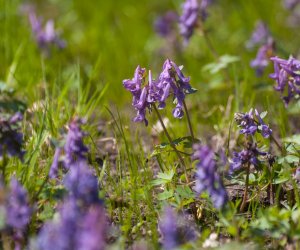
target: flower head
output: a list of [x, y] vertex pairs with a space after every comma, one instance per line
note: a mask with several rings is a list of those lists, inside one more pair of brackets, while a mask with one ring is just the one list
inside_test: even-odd
[[200, 4], [200, 12], [202, 20], [205, 21], [208, 15], [207, 10], [208, 7], [212, 4], [213, 0], [202, 0]]
[[268, 138], [269, 138], [272, 133], [272, 131], [269, 127], [269, 126], [264, 123], [263, 119], [259, 113], [255, 108], [255, 111], [253, 115], [253, 109], [252, 109], [247, 113], [236, 113], [235, 115], [235, 119], [239, 127], [241, 128], [240, 133], [243, 134], [249, 135], [253, 135], [257, 132], [261, 133], [263, 137]]
[[164, 14], [164, 15], [157, 18], [154, 24], [155, 31], [162, 37], [167, 37], [172, 34], [174, 29], [174, 25], [177, 21], [178, 20], [178, 16], [176, 12], [172, 11], [169, 11]]
[[223, 185], [222, 180], [217, 170], [217, 166], [214, 152], [207, 146], [202, 146], [198, 144], [194, 146], [194, 150], [193, 159], [195, 160], [199, 160], [199, 163], [197, 163], [196, 182], [196, 192], [201, 193], [207, 191], [211, 198], [215, 207], [220, 209], [227, 202], [228, 198], [226, 191]]
[[31, 217], [32, 210], [29, 205], [29, 201], [26, 190], [22, 187], [20, 183], [14, 178], [12, 178], [10, 184], [10, 191], [8, 195], [7, 194], [6, 213], [6, 223], [9, 227], [17, 229], [23, 231], [26, 227], [30, 221]]
[[22, 149], [23, 139], [23, 134], [19, 131], [19, 127], [18, 123], [23, 119], [23, 117], [21, 113], [17, 112], [17, 113], [10, 117], [9, 118], [5, 117], [0, 117], [0, 156], [6, 155], [11, 157], [16, 156], [20, 158], [21, 159], [23, 158], [24, 152]]
[[179, 26], [180, 32], [183, 37], [185, 41], [185, 43], [187, 43], [194, 32], [194, 30], [197, 25], [200, 7], [199, 4], [197, 0], [186, 0], [184, 4], [182, 6], [183, 11], [181, 16], [180, 17], [179, 22]]
[[250, 49], [258, 45], [266, 44], [267, 43], [270, 36], [270, 34], [269, 30], [267, 26], [264, 22], [260, 21], [256, 24], [256, 26], [253, 32], [249, 41], [247, 42], [246, 47]]
[[265, 156], [268, 154], [266, 153], [261, 151], [257, 148], [256, 144], [249, 144], [247, 148], [239, 152], [234, 152], [233, 155], [232, 162], [230, 165], [229, 174], [231, 174], [236, 171], [241, 169], [241, 168], [247, 164], [251, 164], [256, 167], [259, 165], [260, 161], [258, 158], [260, 156]]
[[274, 87], [275, 90], [281, 93], [281, 96], [286, 106], [288, 105], [291, 100], [295, 95], [300, 94], [300, 61], [292, 57], [291, 57], [287, 60], [281, 59], [277, 57], [271, 57], [273, 58], [269, 58], [273, 61], [274, 65], [274, 73], [269, 76], [277, 82], [277, 86]]
[[196, 235], [194, 230], [189, 223], [189, 225], [187, 225], [187, 224], [183, 217], [178, 215], [170, 206], [168, 206], [164, 208], [163, 214], [159, 224], [159, 228], [161, 232], [163, 240], [162, 241], [163, 245], [163, 249], [168, 250], [176, 249], [182, 244], [186, 242], [194, 239]]
[[42, 24], [41, 19], [37, 17], [35, 13], [31, 10], [29, 13], [29, 19], [31, 26], [33, 34], [38, 45], [41, 49], [48, 50], [50, 45], [54, 45], [58, 47], [59, 48], [64, 48], [66, 45], [65, 41], [62, 40], [57, 33], [54, 28], [54, 21], [52, 20], [48, 20], [43, 28]]
[[258, 51], [255, 59], [251, 61], [250, 66], [255, 69], [256, 69], [256, 74], [257, 76], [261, 76], [263, 73], [265, 68], [268, 66], [269, 62], [269, 58], [272, 56], [274, 48], [274, 44], [272, 39], [270, 39], [268, 43], [261, 46]]
[[300, 5], [300, 1], [298, 0], [284, 0], [283, 3], [285, 8], [289, 10], [293, 10], [299, 3]]
[[99, 189], [97, 179], [94, 175], [92, 171], [89, 167], [85, 161], [79, 161], [72, 167], [64, 179], [64, 184], [69, 193], [69, 196], [76, 200], [84, 206], [94, 204], [102, 204], [102, 200], [99, 199], [98, 192]]

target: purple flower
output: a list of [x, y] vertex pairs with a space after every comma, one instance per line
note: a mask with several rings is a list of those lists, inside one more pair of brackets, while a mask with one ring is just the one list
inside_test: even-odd
[[164, 15], [157, 18], [154, 24], [155, 31], [162, 37], [167, 37], [171, 35], [172, 34], [174, 29], [174, 25], [177, 21], [178, 20], [178, 16], [176, 12], [172, 11], [169, 11], [164, 14]]
[[270, 36], [270, 34], [269, 30], [267, 26], [264, 22], [261, 21], [257, 23], [255, 28], [249, 41], [247, 42], [246, 47], [250, 49], [258, 45], [266, 44], [267, 43]]
[[163, 246], [165, 250], [170, 250], [174, 249], [179, 246], [177, 230], [177, 219], [175, 214], [172, 208], [170, 207], [166, 207], [164, 211], [163, 217], [160, 224], [159, 224], [161, 232], [163, 236]]
[[82, 250], [104, 250], [106, 245], [105, 240], [106, 231], [107, 227], [107, 221], [104, 208], [98, 205], [91, 208], [88, 212], [82, 219], [82, 224], [79, 229], [77, 233], [78, 237], [77, 238], [77, 248], [75, 249]]
[[87, 155], [88, 149], [84, 144], [83, 140], [86, 135], [86, 134], [83, 130], [82, 132], [81, 125], [85, 123], [82, 119], [76, 118], [70, 122], [69, 126], [69, 130], [66, 138], [66, 142], [64, 146], [65, 156], [65, 158], [64, 163], [66, 168], [68, 168], [73, 164], [76, 162], [81, 161], [86, 161], [87, 159]]
[[284, 0], [283, 3], [285, 8], [289, 10], [293, 10], [299, 3], [300, 5], [300, 1], [298, 0]]
[[274, 48], [274, 44], [272, 39], [270, 39], [267, 44], [262, 45], [259, 49], [258, 51], [255, 59], [251, 61], [250, 66], [255, 69], [256, 69], [256, 74], [257, 76], [261, 76], [263, 74], [264, 70], [268, 65], [269, 63], [269, 59], [272, 55]]
[[150, 72], [149, 70], [148, 81], [146, 84], [145, 75], [145, 69], [138, 66], [135, 72], [133, 79], [129, 79], [123, 80], [124, 87], [132, 93], [133, 99], [132, 104], [137, 112], [137, 114], [133, 121], [138, 122], [145, 122], [147, 127], [148, 122], [146, 118], [146, 114], [147, 108], [150, 112], [153, 105], [157, 103], [159, 109], [163, 109], [166, 105], [166, 99], [172, 94], [176, 102], [176, 106], [173, 112], [174, 118], [182, 118], [183, 114], [183, 105], [185, 94], [189, 94], [196, 91], [191, 87], [190, 82], [190, 78], [184, 76], [179, 67], [171, 60], [167, 59], [163, 65], [163, 69], [157, 81], [152, 78], [151, 70]]
[[70, 170], [64, 179], [64, 184], [69, 193], [69, 195], [72, 199], [76, 200], [83, 206], [94, 204], [102, 204], [102, 200], [99, 199], [98, 192], [99, 191], [97, 179], [85, 161], [80, 161], [75, 163]]
[[6, 207], [6, 223], [9, 227], [20, 230], [21, 231], [25, 230], [26, 227], [30, 221], [31, 217], [32, 210], [29, 205], [29, 201], [28, 196], [26, 191], [15, 178], [12, 178], [10, 184], [10, 191], [8, 195], [7, 194]]
[[242, 151], [238, 152], [233, 152], [233, 155], [232, 162], [230, 165], [229, 174], [231, 174], [236, 171], [241, 169], [244, 166], [248, 164], [251, 164], [255, 166], [256, 167], [260, 164], [260, 160], [257, 158], [260, 156], [264, 156], [268, 154], [259, 150], [258, 150], [255, 144], [251, 145], [248, 146], [247, 149], [243, 149]]
[[167, 59], [164, 63], [162, 72], [159, 77], [158, 83], [162, 93], [160, 100], [159, 99], [160, 103], [159, 107], [164, 107], [166, 99], [168, 98], [170, 94], [173, 94], [173, 99], [175, 99], [177, 103], [172, 115], [176, 118], [182, 118], [184, 113], [183, 110], [183, 102], [185, 98], [185, 94], [193, 93], [193, 90], [190, 84], [190, 78], [184, 76], [180, 69], [174, 62], [169, 59]]
[[200, 193], [200, 194], [206, 191], [210, 196], [215, 207], [220, 208], [225, 205], [228, 199], [227, 193], [224, 187], [220, 176], [217, 170], [217, 166], [214, 152], [207, 146], [202, 146], [197, 143], [194, 147], [194, 151], [193, 158], [195, 160], [199, 160], [199, 163], [197, 163], [196, 182], [196, 192]]
[[291, 57], [287, 60], [281, 59], [277, 57], [271, 57], [273, 58], [269, 58], [273, 61], [274, 65], [274, 73], [269, 76], [277, 82], [277, 86], [274, 87], [276, 91], [280, 92], [281, 93], [281, 97], [283, 100], [285, 104], [286, 107], [295, 95], [300, 94], [300, 61], [292, 57]]
[[23, 138], [23, 134], [19, 131], [19, 126], [18, 124], [23, 118], [21, 113], [17, 112], [17, 113], [10, 117], [9, 118], [5, 117], [0, 117], [0, 156], [6, 155], [12, 157], [16, 156], [22, 159], [24, 154], [24, 151], [22, 151]]
[[202, 20], [205, 21], [208, 15], [207, 12], [207, 8], [212, 4], [213, 0], [202, 0], [200, 4], [200, 11]]
[[179, 26], [180, 32], [184, 39], [185, 43], [188, 43], [189, 39], [193, 35], [195, 27], [197, 26], [200, 7], [197, 0], [186, 0], [184, 4], [182, 6], [183, 12], [179, 19]]
[[272, 131], [269, 127], [269, 126], [265, 124], [261, 116], [255, 108], [255, 114], [253, 114], [253, 109], [252, 109], [247, 113], [235, 113], [235, 117], [234, 117], [239, 127], [241, 128], [240, 133], [243, 134], [249, 135], [253, 135], [257, 132], [260, 132], [264, 138], [269, 138], [272, 133]]
[[82, 212], [78, 208], [75, 201], [70, 199], [64, 201], [63, 205], [61, 206], [58, 214], [58, 218], [51, 221], [45, 223], [38, 236], [37, 241], [38, 249], [43, 250], [49, 250], [53, 249], [60, 250], [67, 250], [76, 249], [76, 237], [77, 237], [76, 233], [79, 222], [80, 223], [82, 216]]
[[[87, 162], [87, 157], [88, 149], [85, 145], [83, 140], [86, 134], [83, 130], [82, 132], [81, 125], [85, 123], [82, 119], [76, 118], [70, 122], [69, 126], [69, 130], [66, 137], [66, 141], [63, 149], [64, 149], [65, 154], [63, 164], [66, 169], [70, 169], [71, 166], [76, 165], [77, 162]], [[57, 176], [59, 164], [59, 160], [62, 150], [62, 148], [57, 147], [55, 151], [53, 162], [50, 168], [49, 174], [50, 178], [54, 178]]]
[[29, 19], [31, 26], [33, 34], [37, 43], [40, 48], [46, 50], [48, 53], [49, 47], [51, 44], [55, 45], [59, 48], [63, 48], [66, 46], [65, 41], [62, 40], [57, 33], [54, 28], [54, 24], [53, 20], [48, 20], [46, 23], [44, 29], [42, 26], [41, 18], [40, 20], [33, 11], [29, 11]]
[[159, 228], [162, 235], [162, 237], [163, 249], [168, 250], [176, 249], [182, 244], [183, 244], [188, 241], [194, 240], [196, 236], [194, 228], [189, 224], [186, 221], [183, 217], [177, 215], [173, 209], [169, 206], [168, 206], [163, 209], [165, 210], [164, 211], [162, 217], [159, 224]]

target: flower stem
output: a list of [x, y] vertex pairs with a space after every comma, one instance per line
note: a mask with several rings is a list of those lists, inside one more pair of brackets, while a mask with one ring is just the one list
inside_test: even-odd
[[186, 104], [185, 100], [183, 100], [183, 104], [187, 119], [190, 132], [191, 138], [192, 136], [192, 141], [195, 142], [195, 139], [193, 130], [190, 117], [189, 114]]
[[242, 203], [240, 207], [240, 212], [243, 212], [246, 204], [247, 202], [248, 189], [249, 183], [250, 166], [250, 163], [248, 163], [247, 168], [246, 176], [245, 189]]
[[182, 166], [183, 166], [187, 183], [189, 183], [189, 181], [187, 173], [187, 169], [184, 161], [180, 153], [177, 149], [170, 136], [165, 126], [161, 116], [155, 104], [153, 104], [154, 109], [157, 116], [162, 126], [164, 131], [171, 146], [174, 150], [178, 157], [180, 161]]

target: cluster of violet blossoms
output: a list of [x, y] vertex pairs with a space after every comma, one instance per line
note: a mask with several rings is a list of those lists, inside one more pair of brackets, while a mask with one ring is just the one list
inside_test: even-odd
[[42, 22], [40, 18], [38, 18], [34, 12], [30, 10], [29, 15], [29, 19], [34, 37], [40, 49], [41, 49], [48, 53], [51, 45], [55, 45], [56, 47], [61, 49], [65, 47], [66, 45], [65, 41], [61, 39], [54, 27], [54, 21], [52, 20], [48, 20], [43, 28], [42, 23]]
[[203, 22], [207, 17], [207, 10], [208, 6], [212, 3], [212, 0], [201, 0], [200, 5], [198, 1], [199, 0], [186, 0], [182, 6], [182, 14], [179, 19], [179, 25], [180, 33], [183, 37], [186, 44], [187, 43], [194, 32], [194, 30], [197, 26], [199, 21], [200, 16]]
[[274, 79], [277, 83], [277, 86], [274, 87], [276, 91], [280, 92], [280, 93], [285, 105], [287, 106], [293, 97], [300, 94], [300, 61], [292, 57], [291, 57], [287, 60], [276, 57], [272, 57], [271, 60], [273, 61], [274, 65], [274, 73], [270, 74], [270, 78]]
[[176, 103], [176, 106], [173, 110], [173, 116], [176, 118], [182, 118], [184, 114], [184, 103], [185, 95], [192, 93], [195, 91], [191, 86], [189, 77], [185, 77], [178, 66], [171, 60], [167, 59], [164, 64], [162, 71], [157, 80], [153, 80], [151, 72], [149, 70], [148, 81], [146, 84], [146, 69], [139, 66], [135, 69], [134, 79], [127, 79], [123, 81], [123, 86], [133, 95], [133, 99], [132, 103], [133, 107], [137, 110], [137, 114], [133, 121], [136, 122], [144, 122], [147, 127], [148, 123], [146, 118], [146, 114], [147, 108], [150, 112], [153, 105], [158, 104], [158, 109], [163, 109], [166, 105], [166, 100], [171, 94]]
[[203, 146], [195, 143], [194, 148], [193, 160], [199, 160], [199, 163], [197, 163], [196, 182], [196, 186], [195, 188], [198, 193], [208, 192], [215, 207], [219, 209], [224, 206], [228, 199], [228, 196], [223, 184], [222, 180], [219, 174], [217, 169], [217, 165], [214, 152], [207, 146]]
[[262, 76], [266, 67], [269, 65], [269, 60], [272, 55], [275, 48], [275, 44], [273, 39], [270, 34], [269, 30], [265, 23], [261, 22], [258, 22], [252, 35], [249, 41], [247, 42], [246, 47], [250, 49], [254, 48], [256, 46], [260, 46], [256, 55], [256, 58], [254, 59], [250, 62], [250, 66], [256, 70], [256, 75], [258, 76]]
[[186, 222], [183, 218], [177, 215], [174, 210], [169, 206], [168, 206], [164, 208], [163, 214], [159, 224], [159, 228], [162, 235], [162, 241], [163, 249], [165, 250], [169, 250], [178, 249], [178, 247], [186, 242], [194, 240], [196, 238], [196, 234], [194, 229], [188, 224]]
[[300, 4], [300, 1], [298, 0], [284, 0], [283, 3], [284, 7], [289, 10], [293, 10], [296, 6]]
[[31, 219], [32, 209], [30, 206], [27, 192], [17, 180], [13, 177], [10, 182], [8, 193], [4, 190], [3, 183], [1, 183], [1, 192], [4, 192], [5, 200], [4, 208], [5, 214], [5, 225], [4, 229], [7, 234], [11, 235], [14, 240], [15, 249], [20, 249], [23, 244], [25, 231], [27, 230], [27, 227]]
[[232, 161], [230, 165], [229, 174], [232, 174], [240, 169], [247, 164], [251, 164], [256, 167], [258, 167], [260, 163], [259, 156], [265, 156], [268, 154], [265, 152], [263, 152], [259, 150], [255, 144], [249, 144], [247, 148], [239, 152], [233, 152], [233, 156]]
[[234, 118], [240, 128], [241, 128], [240, 133], [242, 134], [249, 135], [253, 135], [257, 132], [261, 133], [261, 134], [264, 138], [268, 138], [272, 135], [272, 131], [269, 126], [264, 123], [263, 119], [257, 110], [255, 109], [253, 115], [253, 109], [249, 109], [251, 110], [247, 113], [236, 113]]
[[72, 153], [77, 152], [80, 159], [68, 161], [70, 169], [63, 181], [65, 187], [68, 193], [58, 210], [57, 215], [52, 221], [48, 221], [43, 227], [38, 236], [36, 243], [38, 249], [45, 250], [52, 250], [50, 249], [63, 250], [81, 249], [90, 250], [104, 250], [106, 244], [105, 239], [107, 224], [107, 220], [103, 204], [103, 200], [99, 198], [98, 194], [99, 190], [97, 178], [92, 170], [89, 166], [87, 160], [79, 149], [85, 148], [82, 143], [82, 132], [72, 120], [70, 128], [72, 135], [68, 135], [71, 140], [66, 143], [68, 149], [72, 148]]
[[23, 139], [23, 134], [18, 130], [20, 130], [19, 123], [23, 118], [22, 114], [18, 112], [17, 113], [9, 117], [0, 116], [0, 155], [1, 157], [6, 156], [13, 157], [15, 156], [21, 159], [23, 158], [24, 152], [22, 149]]
[[[87, 159], [88, 148], [84, 144], [83, 140], [86, 135], [86, 133], [81, 129], [81, 125], [84, 124], [84, 120], [78, 118], [74, 118], [69, 124], [69, 130], [66, 137], [65, 144], [63, 148], [65, 154], [64, 156], [63, 165], [65, 169], [69, 169], [76, 164], [81, 162], [85, 162]], [[58, 147], [55, 152], [53, 162], [50, 169], [49, 176], [54, 179], [57, 175], [59, 166], [59, 159], [62, 152], [62, 148]]]

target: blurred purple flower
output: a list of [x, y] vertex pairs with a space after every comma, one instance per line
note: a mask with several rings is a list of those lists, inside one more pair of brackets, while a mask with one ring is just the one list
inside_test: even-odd
[[34, 12], [30, 10], [29, 15], [29, 19], [31, 26], [33, 34], [38, 45], [41, 49], [49, 50], [49, 45], [54, 45], [61, 49], [65, 47], [66, 45], [65, 41], [62, 40], [57, 33], [54, 28], [54, 24], [53, 20], [48, 20], [46, 23], [44, 28], [42, 27], [42, 23], [40, 18], [38, 18]]
[[251, 61], [250, 66], [255, 69], [256, 69], [256, 75], [258, 76], [262, 76], [265, 68], [268, 66], [270, 59], [271, 55], [272, 56], [274, 48], [274, 44], [272, 39], [269, 39], [268, 43], [261, 46], [258, 51], [255, 59]]
[[104, 209], [103, 207], [98, 205], [99, 206], [93, 206], [88, 212], [82, 219], [82, 224], [78, 231], [77, 236], [78, 234], [77, 241], [77, 248], [75, 249], [82, 250], [104, 250], [106, 245], [105, 240], [106, 233], [107, 227], [107, 221]]
[[184, 39], [185, 43], [188, 43], [189, 39], [193, 35], [195, 27], [197, 26], [198, 19], [200, 8], [200, 7], [197, 0], [186, 0], [184, 4], [182, 6], [183, 11], [182, 14], [179, 19], [179, 26], [180, 32]]
[[300, 5], [300, 0], [284, 0], [283, 3], [285, 8], [289, 10], [293, 10], [299, 3]]
[[18, 124], [23, 118], [22, 114], [19, 111], [12, 116], [8, 118], [6, 117], [0, 117], [0, 156], [6, 155], [11, 157], [16, 156], [22, 159], [24, 154], [24, 151], [22, 151], [23, 138], [23, 134], [18, 130], [20, 129]]
[[[273, 61], [274, 65], [274, 73], [269, 76], [277, 82], [277, 86], [274, 87], [275, 90], [280, 92], [281, 93], [281, 97], [283, 100], [285, 104], [286, 107], [295, 95], [300, 94], [300, 61], [292, 57], [291, 57], [287, 60], [281, 59], [277, 57], [272, 57], [271, 60]], [[288, 93], [284, 96], [285, 95], [283, 94], [287, 92]]]
[[251, 36], [250, 40], [246, 43], [246, 47], [250, 49], [258, 45], [266, 44], [267, 43], [270, 36], [270, 34], [269, 30], [267, 26], [264, 22], [260, 21], [256, 24], [256, 26]]
[[[87, 162], [87, 157], [88, 149], [84, 144], [83, 140], [86, 135], [86, 133], [81, 129], [81, 125], [84, 124], [84, 120], [79, 118], [74, 118], [69, 124], [69, 130], [66, 137], [66, 141], [63, 149], [65, 154], [63, 164], [63, 166], [67, 169], [79, 162]], [[62, 152], [62, 148], [57, 147], [55, 151], [53, 162], [50, 168], [49, 174], [50, 178], [54, 178], [57, 176], [59, 164], [59, 158]]]
[[170, 36], [173, 32], [175, 27], [174, 26], [178, 19], [178, 16], [176, 12], [172, 11], [167, 11], [163, 16], [159, 16], [155, 21], [154, 26], [156, 32], [162, 37], [166, 37]]
[[177, 214], [170, 206], [166, 206], [164, 209], [162, 217], [159, 223], [159, 228], [162, 235], [162, 239], [163, 249], [168, 250], [177, 249], [180, 245], [192, 240], [194, 240], [196, 237], [195, 229], [188, 223], [184, 217]]
[[87, 159], [87, 155], [88, 149], [84, 144], [83, 140], [86, 135], [87, 134], [83, 131], [82, 131], [81, 127], [85, 122], [84, 120], [79, 118], [75, 118], [70, 122], [69, 126], [69, 130], [66, 138], [66, 142], [64, 146], [65, 156], [65, 158], [64, 163], [66, 168], [70, 168], [70, 166], [76, 162], [82, 161], [86, 161]]
[[213, 0], [201, 0], [200, 7], [200, 12], [202, 20], [205, 21], [207, 18], [208, 14], [207, 12], [207, 8], [212, 4]]
[[243, 149], [242, 151], [238, 152], [233, 152], [233, 155], [232, 162], [230, 165], [229, 174], [231, 174], [236, 171], [241, 169], [244, 166], [248, 164], [251, 164], [255, 166], [256, 167], [260, 164], [260, 160], [257, 158], [260, 156], [265, 156], [268, 154], [266, 153], [261, 151], [257, 148], [255, 144], [250, 144], [247, 149]]
[[177, 230], [177, 219], [175, 213], [171, 207], [167, 207], [164, 209], [164, 213], [161, 221], [159, 225], [161, 232], [163, 236], [163, 248], [166, 250], [170, 250], [174, 249], [179, 246]]
[[64, 179], [64, 184], [69, 193], [69, 195], [72, 199], [76, 200], [83, 206], [88, 206], [92, 204], [102, 204], [103, 202], [100, 198], [99, 200], [98, 191], [99, 191], [97, 179], [85, 161], [80, 161], [75, 163], [67, 174]]
[[265, 124], [261, 116], [255, 108], [255, 114], [253, 114], [253, 109], [249, 109], [251, 110], [247, 113], [235, 113], [235, 117], [234, 115], [235, 120], [240, 128], [241, 128], [240, 133], [243, 134], [249, 135], [253, 135], [257, 132], [260, 132], [264, 138], [269, 138], [272, 133], [272, 131], [269, 127], [269, 126]]
[[219, 209], [224, 206], [228, 199], [227, 193], [223, 185], [223, 183], [217, 169], [217, 165], [215, 159], [215, 155], [213, 151], [207, 146], [203, 146], [199, 144], [194, 144], [194, 153], [192, 158], [195, 160], [199, 160], [199, 163], [197, 163], [196, 182], [196, 186], [195, 188], [198, 193], [207, 192], [210, 196], [215, 207]]
[[6, 223], [9, 227], [20, 230], [21, 231], [25, 230], [29, 222], [30, 222], [32, 210], [29, 205], [29, 201], [28, 196], [26, 191], [21, 185], [15, 178], [12, 178], [10, 184], [10, 191], [8, 195], [7, 194], [6, 209]]
[[107, 226], [106, 223], [105, 209], [101, 206], [94, 206], [86, 210], [80, 210], [75, 201], [71, 199], [64, 200], [64, 202], [58, 212], [58, 218], [57, 218], [45, 223], [37, 238], [37, 245], [39, 250], [71, 250], [75, 249], [82, 250], [101, 250], [105, 249], [105, 235]]

